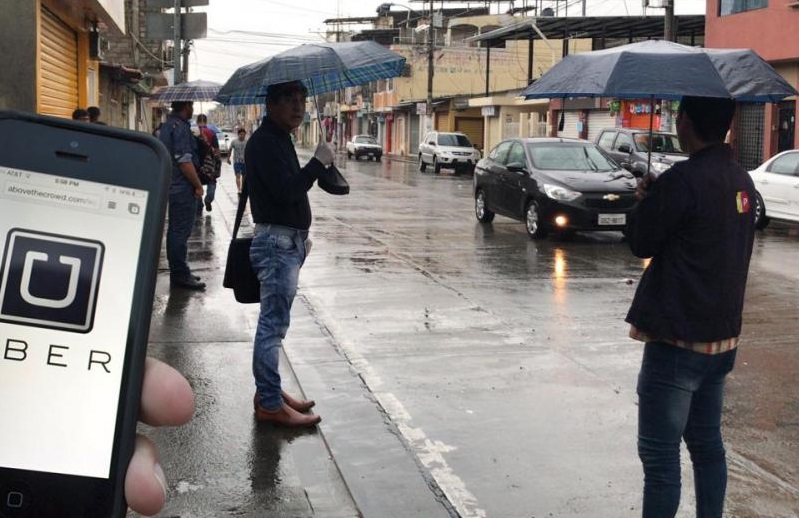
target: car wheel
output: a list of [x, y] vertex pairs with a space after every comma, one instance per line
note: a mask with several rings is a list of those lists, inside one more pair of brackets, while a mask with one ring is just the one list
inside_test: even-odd
[[423, 159], [421, 153], [419, 156], [419, 171], [424, 173], [426, 170], [426, 164]]
[[530, 201], [526, 207], [525, 212], [525, 226], [528, 234], [531, 238], [540, 239], [547, 237], [548, 232], [544, 227], [538, 204], [534, 201]]
[[475, 199], [475, 214], [478, 221], [482, 223], [489, 223], [493, 221], [495, 214], [487, 208], [485, 192], [481, 189], [476, 192]]
[[761, 196], [759, 192], [756, 192], [755, 207], [755, 228], [761, 230], [767, 227], [771, 219], [766, 216], [765, 205]]
[[433, 155], [434, 172], [435, 174], [439, 174], [441, 170], [441, 164], [438, 162], [436, 157], [434, 156]]

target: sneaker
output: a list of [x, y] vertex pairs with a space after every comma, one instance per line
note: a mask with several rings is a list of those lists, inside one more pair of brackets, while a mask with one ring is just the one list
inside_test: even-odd
[[205, 205], [206, 211], [211, 212], [212, 210], [212, 206], [210, 201], [205, 201]]

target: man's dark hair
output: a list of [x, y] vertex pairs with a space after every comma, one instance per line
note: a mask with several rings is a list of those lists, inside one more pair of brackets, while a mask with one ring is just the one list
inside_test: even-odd
[[186, 107], [193, 104], [193, 102], [191, 101], [175, 101], [171, 103], [171, 110], [176, 113], [183, 111]]
[[267, 101], [277, 102], [282, 97], [291, 95], [296, 92], [300, 92], [306, 98], [308, 94], [308, 90], [302, 82], [298, 81], [289, 82], [274, 84], [268, 86], [266, 99]]
[[88, 116], [89, 114], [90, 121], [95, 122], [99, 119], [101, 115], [101, 111], [99, 107], [95, 106], [91, 106], [87, 108]]
[[207, 123], [207, 116], [204, 114], [200, 114], [196, 116], [196, 121], [199, 125], [199, 123]]
[[72, 113], [72, 117], [71, 115], [72, 120], [80, 120], [89, 117], [89, 114], [87, 110], [80, 108], [76, 108]]
[[689, 97], [683, 97], [680, 104], [678, 113], [687, 115], [691, 121], [698, 138], [705, 142], [723, 142], [729, 129], [735, 113], [736, 104], [734, 100], [723, 98]]
[[246, 129], [242, 128], [240, 128], [237, 133], [239, 134], [244, 133], [246, 136]]

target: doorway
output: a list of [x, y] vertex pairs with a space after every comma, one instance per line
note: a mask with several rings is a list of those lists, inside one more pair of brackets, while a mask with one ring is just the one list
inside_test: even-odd
[[793, 101], [780, 102], [778, 106], [778, 147], [777, 152], [794, 149], [796, 118], [795, 110], [796, 103]]

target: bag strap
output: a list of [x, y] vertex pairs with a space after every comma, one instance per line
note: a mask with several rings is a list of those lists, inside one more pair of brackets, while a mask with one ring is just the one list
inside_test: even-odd
[[232, 239], [236, 239], [241, 222], [247, 202], [248, 194], [248, 184], [245, 176], [242, 180], [242, 190], [238, 205], [233, 232]]

